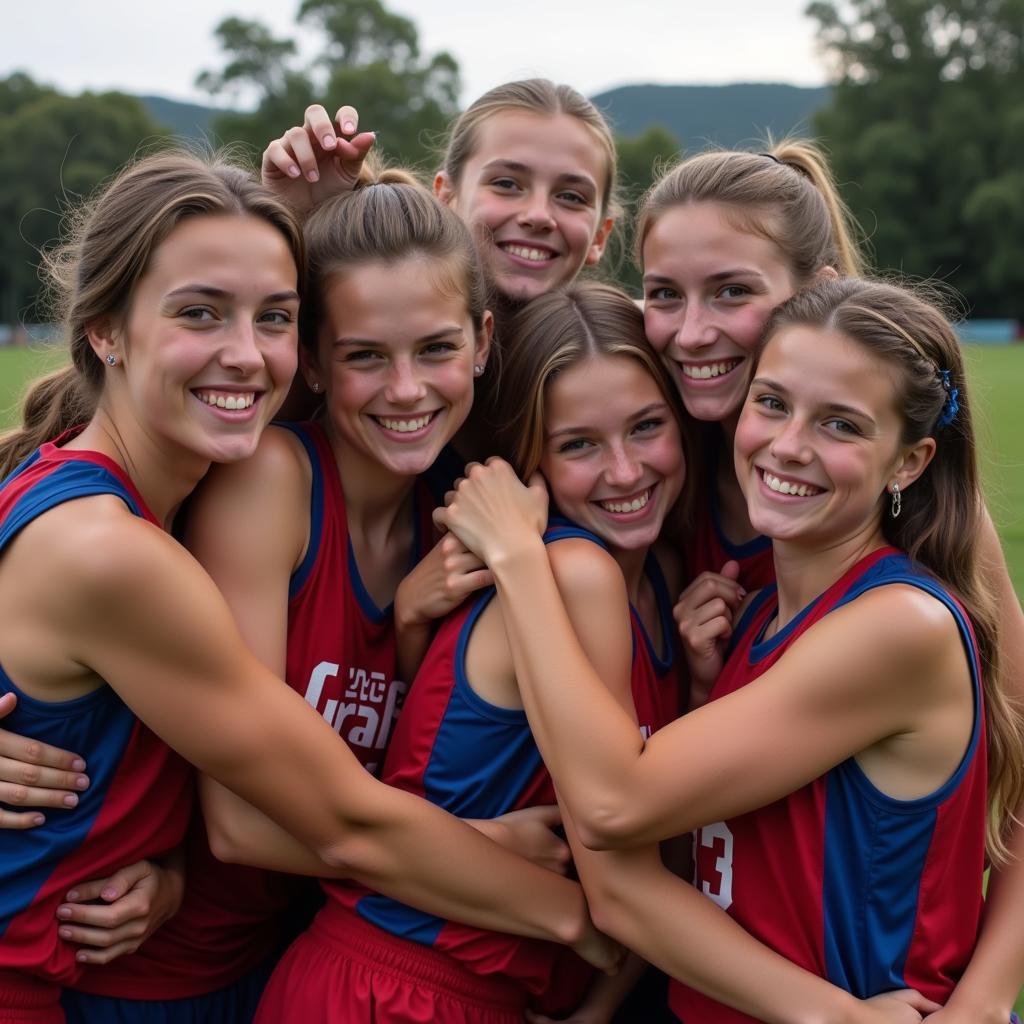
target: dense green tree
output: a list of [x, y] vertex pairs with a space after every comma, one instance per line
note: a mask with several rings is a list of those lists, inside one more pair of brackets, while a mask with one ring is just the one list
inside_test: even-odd
[[229, 62], [222, 72], [202, 72], [196, 84], [214, 93], [256, 94], [258, 104], [252, 114], [224, 114], [214, 126], [221, 141], [243, 141], [259, 152], [270, 139], [301, 121], [306, 105], [320, 101], [329, 107], [349, 103], [359, 108], [362, 127], [380, 132], [380, 150], [406, 164], [420, 164], [432, 159], [432, 144], [456, 113], [459, 87], [458, 65], [447, 52], [425, 57], [420, 52], [416, 27], [410, 20], [387, 10], [379, 0], [303, 0], [296, 15], [300, 24], [316, 29], [322, 43], [312, 62], [299, 67], [293, 41], [275, 38], [261, 23], [235, 18], [225, 19], [215, 31]]
[[667, 129], [657, 125], [649, 128], [642, 134], [634, 138], [616, 137], [616, 143], [619, 165], [619, 190], [623, 213], [606, 255], [606, 267], [616, 280], [633, 293], [639, 295], [641, 287], [641, 276], [633, 258], [633, 243], [632, 228], [640, 199], [663, 169], [678, 159], [681, 149], [679, 142]]
[[36, 84], [24, 74], [15, 74], [0, 83], [0, 232], [0, 324], [38, 318], [41, 314], [35, 303], [39, 285], [39, 250], [58, 236], [61, 217], [70, 205], [87, 195], [144, 146], [162, 145], [167, 131], [151, 119], [137, 99], [120, 93], [84, 94], [73, 98]]
[[1024, 69], [1022, 47], [1024, 0], [953, 0], [940, 4], [916, 0], [821, 0], [810, 5], [807, 12], [818, 21], [818, 38], [835, 79], [832, 104], [819, 113], [815, 124], [827, 147], [851, 208], [869, 237], [878, 268], [895, 268], [915, 276], [940, 276], [964, 292], [976, 316], [1024, 316], [1024, 192], [1020, 170], [1024, 153]]

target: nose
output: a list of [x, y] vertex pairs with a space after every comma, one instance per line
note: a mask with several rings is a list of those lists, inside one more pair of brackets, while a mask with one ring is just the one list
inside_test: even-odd
[[643, 475], [643, 466], [626, 445], [622, 444], [613, 445], [608, 451], [607, 459], [604, 469], [604, 477], [607, 484], [614, 487], [624, 489], [630, 488], [638, 484]]
[[263, 354], [258, 343], [256, 327], [249, 319], [240, 319], [224, 334], [224, 343], [220, 353], [221, 365], [244, 376], [254, 373], [263, 367], [265, 362]]
[[385, 398], [394, 404], [411, 406], [422, 400], [426, 394], [426, 387], [413, 360], [406, 358], [398, 358], [392, 365], [385, 390]]
[[805, 423], [799, 419], [791, 416], [782, 422], [769, 447], [770, 452], [774, 458], [781, 462], [804, 464], [810, 461], [810, 452]]
[[555, 228], [555, 220], [552, 212], [550, 196], [540, 190], [534, 190], [524, 194], [522, 202], [517, 219], [520, 226], [531, 228], [538, 231], [549, 231]]
[[715, 342], [718, 336], [718, 331], [711, 318], [710, 311], [698, 303], [686, 303], [679, 315], [680, 319], [670, 345], [678, 356], [695, 355]]

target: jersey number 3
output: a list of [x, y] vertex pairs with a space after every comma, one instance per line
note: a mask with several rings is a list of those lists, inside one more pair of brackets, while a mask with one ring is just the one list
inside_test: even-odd
[[724, 910], [728, 909], [733, 901], [733, 834], [723, 821], [699, 828], [696, 832], [695, 854], [696, 884], [703, 892]]

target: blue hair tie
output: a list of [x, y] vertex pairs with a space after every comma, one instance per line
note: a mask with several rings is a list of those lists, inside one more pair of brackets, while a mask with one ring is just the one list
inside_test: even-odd
[[939, 373], [942, 385], [947, 396], [936, 424], [936, 429], [941, 429], [947, 426], [955, 420], [960, 408], [958, 399], [959, 389], [951, 386], [951, 375], [949, 369], [940, 369]]

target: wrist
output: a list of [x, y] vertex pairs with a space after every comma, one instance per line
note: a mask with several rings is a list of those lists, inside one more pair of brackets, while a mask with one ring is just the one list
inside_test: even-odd
[[524, 535], [520, 538], [506, 538], [511, 543], [505, 543], [502, 549], [494, 554], [491, 558], [485, 559], [495, 578], [499, 582], [510, 578], [520, 572], [531, 572], [540, 560], [547, 564], [547, 556], [542, 537], [538, 534]]

